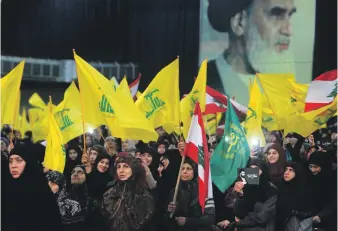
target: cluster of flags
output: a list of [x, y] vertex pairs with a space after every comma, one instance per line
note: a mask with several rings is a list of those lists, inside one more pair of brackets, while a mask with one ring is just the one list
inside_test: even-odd
[[[257, 74], [257, 78], [261, 89], [262, 109], [253, 110], [258, 115], [258, 111], [262, 111], [262, 119], [260, 119], [262, 126], [270, 130], [284, 130], [284, 134], [294, 132], [306, 137], [323, 126], [337, 111], [337, 101], [336, 97], [337, 91], [337, 70], [332, 70], [321, 75], [309, 84], [303, 84], [297, 83], [293, 74]], [[251, 92], [250, 100], [254, 97]]]
[[[114, 136], [119, 138], [148, 141], [155, 141], [159, 138], [155, 129], [162, 126], [168, 133], [176, 132], [183, 135], [187, 143], [185, 154], [195, 161], [198, 166], [200, 187], [200, 202], [203, 209], [205, 205], [205, 198], [210, 198], [212, 194], [211, 180], [222, 192], [233, 183], [237, 175], [237, 168], [244, 168], [254, 146], [263, 146], [265, 141], [262, 126], [268, 130], [284, 130], [284, 134], [295, 132], [306, 137], [326, 123], [337, 111], [337, 71], [331, 71], [323, 74], [309, 84], [298, 84], [292, 74], [258, 74], [250, 88], [250, 99], [247, 107], [239, 104], [235, 100], [207, 86], [207, 59], [202, 62], [199, 72], [191, 91], [180, 100], [179, 83], [179, 62], [178, 58], [161, 70], [143, 92], [138, 91], [141, 75], [129, 85], [125, 77], [119, 84], [114, 77], [109, 80], [74, 52], [79, 88], [72, 82], [65, 92], [63, 101], [55, 106], [50, 98], [47, 106], [37, 93], [32, 94], [29, 102], [33, 107], [28, 110], [29, 124], [26, 119], [27, 111], [23, 110], [19, 116], [20, 100], [20, 88], [24, 65], [23, 61], [1, 80], [1, 123], [10, 125], [19, 130], [23, 133], [28, 130], [32, 130], [34, 141], [46, 140], [47, 145], [44, 163], [45, 167], [62, 172], [65, 164], [65, 153], [64, 144], [74, 138], [91, 131], [100, 125], [106, 125]], [[225, 121], [223, 137], [210, 159], [207, 147], [206, 135], [215, 134], [220, 121]]]

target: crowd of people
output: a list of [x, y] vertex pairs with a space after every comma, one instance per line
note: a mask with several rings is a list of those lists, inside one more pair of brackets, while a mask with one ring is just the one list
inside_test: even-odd
[[[309, 137], [304, 138], [296, 134], [287, 134], [284, 138], [280, 131], [266, 132], [266, 146], [251, 151], [246, 167], [259, 169], [259, 185], [246, 184], [238, 177], [231, 187], [224, 192], [219, 191], [213, 184], [213, 198], [206, 199], [204, 211], [200, 206], [198, 194], [198, 167], [191, 159], [186, 158], [181, 169], [181, 161], [185, 145], [183, 141], [173, 134], [162, 133], [157, 142], [145, 143], [141, 141], [123, 140], [112, 137], [104, 127], [97, 128], [94, 133], [79, 137], [66, 144], [66, 163], [63, 173], [46, 169], [43, 164], [45, 148], [43, 141], [33, 143], [31, 131], [23, 134], [3, 126], [1, 137], [2, 177], [2, 231], [127, 231], [170, 231], [174, 230], [185, 231], [193, 230], [284, 231], [293, 231], [310, 230], [315, 227], [328, 231], [337, 231], [337, 180], [336, 176], [337, 156], [337, 138], [336, 127], [319, 130]], [[211, 156], [222, 135], [208, 137], [208, 149]], [[176, 201], [174, 201], [174, 193], [179, 171], [181, 171], [180, 180]]]

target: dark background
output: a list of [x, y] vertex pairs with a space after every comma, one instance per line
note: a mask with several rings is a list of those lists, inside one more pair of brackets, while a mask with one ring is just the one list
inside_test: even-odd
[[[139, 64], [142, 77], [140, 88], [143, 90], [160, 69], [175, 59], [176, 55], [180, 55], [180, 82], [181, 94], [189, 92], [193, 83], [193, 78], [197, 75], [198, 67], [199, 33], [199, 0], [2, 0], [1, 15], [1, 51], [3, 55], [58, 59], [72, 59], [72, 49], [75, 48], [78, 54], [86, 60], [91, 61], [114, 62], [133, 62]], [[313, 76], [315, 77], [324, 72], [336, 68], [337, 62], [337, 0], [317, 0], [316, 15], [316, 36], [314, 53]], [[62, 100], [62, 93], [69, 84], [32, 83], [24, 80], [22, 84], [23, 98], [28, 98], [34, 91], [38, 91], [46, 101], [49, 94], [55, 95], [57, 101]]]

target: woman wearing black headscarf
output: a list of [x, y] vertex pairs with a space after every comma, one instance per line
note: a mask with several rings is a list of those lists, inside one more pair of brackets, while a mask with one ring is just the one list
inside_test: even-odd
[[[275, 230], [275, 218], [277, 195], [277, 190], [274, 185], [269, 182], [269, 178], [268, 169], [266, 163], [262, 159], [254, 158], [249, 160], [248, 167], [253, 168], [259, 168], [259, 185], [251, 185], [245, 184], [241, 181], [236, 182], [234, 188], [237, 194], [238, 199], [235, 201], [234, 206], [235, 223], [231, 223], [230, 225], [233, 225], [242, 231], [270, 231]], [[222, 226], [225, 227], [230, 223], [224, 221]]]
[[305, 176], [305, 172], [300, 163], [292, 162], [288, 162], [286, 165], [283, 179], [279, 189], [277, 202], [276, 215], [276, 231], [295, 231], [299, 230], [299, 226], [303, 228], [302, 230], [312, 230], [312, 201], [311, 192], [309, 189], [309, 185]]
[[59, 210], [55, 198], [48, 185], [42, 170], [37, 161], [24, 145], [18, 145], [12, 149], [9, 156], [9, 166], [10, 176], [3, 189], [3, 205], [2, 230], [9, 231], [21, 231], [32, 230], [37, 231], [54, 230], [56, 231], [61, 230], [61, 223]]
[[163, 167], [161, 170], [161, 176], [157, 182], [156, 194], [157, 200], [156, 218], [157, 224], [157, 230], [165, 230], [165, 225], [163, 221], [162, 223], [163, 217], [163, 213], [167, 208], [168, 204], [167, 203], [171, 191], [173, 187], [175, 187], [180, 167], [181, 159], [182, 158], [179, 151], [176, 149], [171, 149], [166, 151], [165, 155], [162, 156], [162, 161]]
[[284, 150], [283, 147], [276, 143], [270, 146], [267, 151], [267, 157], [266, 155], [268, 170], [269, 168], [269, 177], [272, 183], [278, 188], [280, 183], [281, 183], [283, 177], [286, 160], [286, 155]]
[[102, 199], [104, 193], [107, 188], [107, 184], [112, 180], [110, 173], [110, 162], [111, 158], [108, 154], [104, 153], [100, 153], [97, 157], [95, 161], [94, 167], [88, 175], [87, 182], [89, 193], [92, 200], [92, 210], [88, 220], [89, 221], [89, 225], [93, 230], [95, 229], [100, 230], [104, 229], [104, 222], [101, 215], [100, 211], [100, 207]]
[[78, 146], [74, 145], [75, 146], [69, 146], [66, 151], [66, 161], [64, 171], [63, 173], [65, 177], [67, 182], [71, 181], [70, 180], [70, 176], [73, 169], [76, 165], [80, 165], [81, 163], [82, 152]]
[[146, 188], [145, 179], [145, 170], [137, 158], [128, 156], [126, 157], [119, 157], [115, 164], [116, 178], [115, 183], [111, 185], [109, 190], [104, 193], [101, 208], [101, 212], [106, 221], [107, 230], [112, 231], [137, 231], [142, 229], [152, 218], [154, 214], [155, 206], [154, 200], [152, 196]]
[[310, 155], [308, 162], [310, 171], [309, 181], [311, 189], [313, 193], [314, 211], [313, 221], [314, 223], [314, 227], [321, 228], [328, 230], [337, 230], [337, 224], [336, 220], [337, 214], [337, 172], [332, 170], [332, 165], [331, 154], [326, 152], [316, 151]]
[[157, 184], [157, 180], [159, 179], [159, 174], [158, 169], [160, 162], [159, 153], [158, 155], [157, 151], [152, 148], [148, 146], [145, 146], [141, 152], [141, 158], [143, 162], [143, 166], [145, 167], [146, 173], [146, 181], [148, 188], [152, 190], [152, 189], [156, 188]]
[[[169, 199], [170, 203], [169, 203], [165, 217], [169, 227], [169, 231], [178, 230], [182, 231], [195, 230], [201, 231], [210, 230], [214, 222], [215, 218], [215, 209], [214, 202], [212, 198], [207, 198], [203, 214], [202, 208], [199, 202], [198, 170], [196, 165], [191, 159], [187, 158], [184, 163], [181, 170], [181, 179], [177, 196], [177, 201], [174, 205], [173, 198], [175, 189], [172, 189], [170, 195]], [[172, 218], [169, 217], [172, 212], [173, 214]]]

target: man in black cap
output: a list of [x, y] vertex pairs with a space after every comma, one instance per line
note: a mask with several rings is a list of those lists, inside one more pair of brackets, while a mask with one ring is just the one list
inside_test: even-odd
[[292, 32], [291, 27], [291, 17], [296, 11], [294, 4], [294, 0], [209, 0], [208, 12], [208, 17], [210, 24], [216, 31], [228, 33], [228, 48], [215, 59], [208, 63], [208, 85], [222, 92], [226, 91], [231, 96], [235, 96], [236, 100], [245, 105], [248, 103], [249, 96], [248, 87], [257, 72], [280, 73], [284, 73], [289, 70], [284, 64], [290, 65], [290, 60], [292, 60], [292, 54], [288, 51], [291, 39]]

